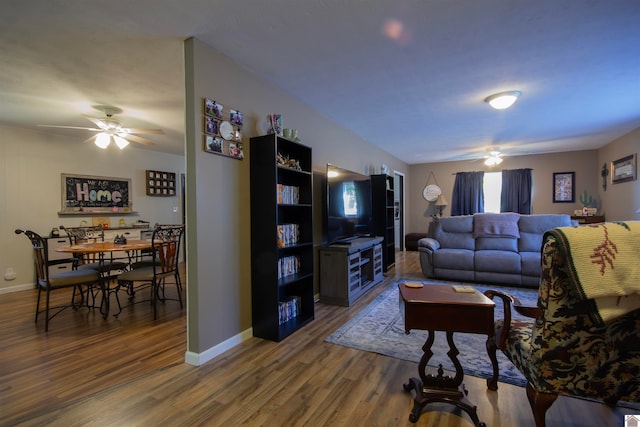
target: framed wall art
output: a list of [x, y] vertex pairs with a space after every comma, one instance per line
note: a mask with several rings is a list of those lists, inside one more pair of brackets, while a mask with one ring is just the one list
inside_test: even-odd
[[63, 174], [61, 175], [62, 187], [62, 208], [59, 214], [77, 214], [134, 213], [131, 209], [132, 202], [131, 197], [131, 179], [86, 175]]
[[204, 139], [203, 149], [205, 152], [241, 160], [244, 156], [242, 140], [242, 129], [244, 122], [244, 114], [240, 111], [236, 109], [228, 109], [228, 114], [223, 105], [213, 99], [207, 98], [203, 98], [203, 118], [204, 130], [203, 141]]
[[614, 184], [630, 181], [636, 180], [636, 166], [637, 154], [633, 154], [611, 162], [611, 182]]
[[575, 203], [575, 172], [560, 172], [558, 173], [553, 173], [553, 203]]

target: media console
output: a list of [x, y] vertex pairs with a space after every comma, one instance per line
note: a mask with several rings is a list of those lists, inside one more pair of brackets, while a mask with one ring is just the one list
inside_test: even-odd
[[319, 250], [320, 276], [320, 301], [327, 304], [349, 306], [372, 287], [383, 280], [383, 251], [382, 247], [383, 237], [359, 237], [339, 243], [324, 246]]

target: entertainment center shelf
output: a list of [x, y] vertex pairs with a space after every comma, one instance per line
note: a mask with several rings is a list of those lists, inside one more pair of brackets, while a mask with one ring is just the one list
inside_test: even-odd
[[319, 252], [320, 264], [320, 301], [329, 304], [345, 306], [350, 306], [369, 289], [383, 280], [383, 258], [382, 237], [358, 237], [339, 244], [333, 244], [322, 247]]

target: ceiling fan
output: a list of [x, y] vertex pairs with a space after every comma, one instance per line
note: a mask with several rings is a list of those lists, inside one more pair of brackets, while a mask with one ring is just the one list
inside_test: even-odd
[[488, 153], [485, 157], [485, 159], [484, 164], [490, 167], [496, 166], [503, 162], [503, 155], [500, 151], [494, 150], [490, 150], [492, 151], [488, 151]]
[[43, 127], [88, 130], [98, 133], [85, 140], [85, 142], [92, 140], [99, 148], [106, 149], [113, 140], [117, 146], [121, 149], [125, 148], [131, 142], [133, 142], [149, 146], [154, 144], [153, 142], [135, 134], [164, 134], [163, 130], [159, 129], [146, 129], [126, 128], [122, 126], [121, 122], [113, 118], [114, 115], [122, 113], [122, 110], [116, 107], [104, 106], [94, 106], [95, 109], [104, 113], [106, 118], [96, 118], [84, 115], [83, 116], [95, 124], [98, 128], [88, 127], [65, 126], [45, 125], [37, 125]]

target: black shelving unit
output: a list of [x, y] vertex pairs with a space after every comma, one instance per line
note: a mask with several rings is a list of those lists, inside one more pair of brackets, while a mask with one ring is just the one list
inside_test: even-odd
[[313, 277], [314, 273], [313, 248], [312, 165], [311, 147], [274, 135], [251, 138], [250, 147], [251, 223], [252, 319], [254, 336], [275, 341], [280, 341], [314, 319]]
[[383, 246], [383, 271], [385, 272], [395, 264], [395, 247], [394, 224], [394, 182], [393, 177], [385, 174], [371, 175], [372, 209], [372, 214], [374, 235], [384, 237]]

